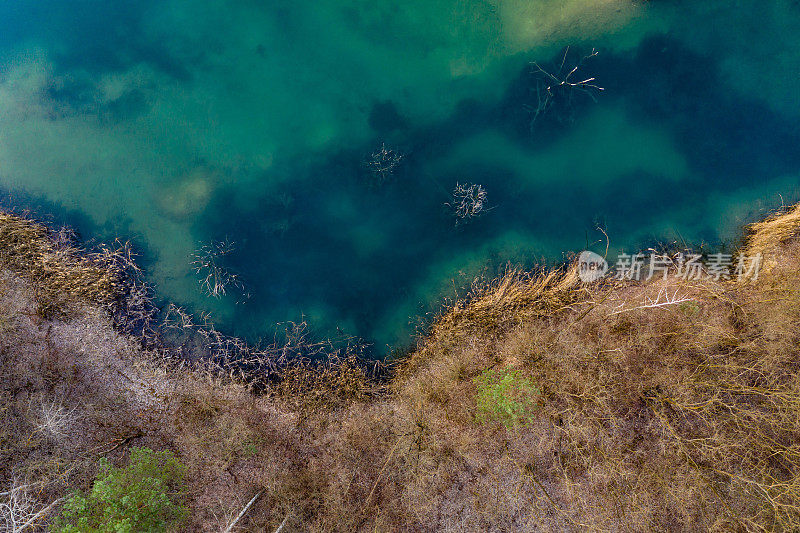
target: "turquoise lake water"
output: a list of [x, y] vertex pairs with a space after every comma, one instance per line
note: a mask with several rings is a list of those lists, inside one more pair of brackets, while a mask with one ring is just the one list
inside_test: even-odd
[[[424, 316], [478, 275], [494, 276], [508, 261], [529, 266], [556, 262], [597, 242], [604, 227], [618, 252], [676, 241], [714, 246], [738, 237], [740, 225], [779, 205], [800, 199], [800, 101], [800, 4], [794, 1], [435, 0], [202, 1], [17, 1], [0, 4], [0, 185], [8, 202], [77, 226], [84, 239], [133, 239], [159, 296], [197, 311], [208, 310], [225, 330], [253, 339], [272, 334], [278, 322], [306, 319], [321, 336], [337, 330], [369, 340], [378, 354], [407, 343]], [[594, 77], [604, 91], [556, 98], [550, 111], [533, 118], [538, 101], [536, 63], [557, 72], [567, 46], [566, 69], [596, 48], [572, 80]], [[249, 299], [234, 289], [218, 300], [202, 293], [191, 255], [205, 244], [228, 238], [235, 248], [219, 264], [240, 276]], [[456, 183], [480, 183], [487, 193], [485, 214], [459, 226], [447, 206]], [[380, 181], [365, 163], [383, 145], [404, 157], [390, 175]]]

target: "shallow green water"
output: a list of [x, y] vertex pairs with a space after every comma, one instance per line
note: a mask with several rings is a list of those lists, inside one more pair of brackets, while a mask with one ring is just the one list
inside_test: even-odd
[[[558, 260], [600, 239], [597, 225], [607, 229], [613, 250], [641, 248], [659, 242], [717, 243], [736, 237], [740, 225], [772, 207], [798, 199], [800, 168], [797, 77], [800, 72], [800, 6], [791, 1], [652, 2], [612, 0], [407, 1], [321, 0], [310, 4], [285, 1], [119, 2], [77, 1], [65, 2], [15, 1], [0, 6], [0, 186], [11, 194], [11, 202], [52, 214], [78, 227], [86, 238], [132, 237], [141, 248], [158, 295], [197, 310], [209, 310], [228, 330], [254, 339], [271, 333], [278, 322], [305, 318], [321, 333], [339, 330], [373, 341], [378, 353], [407, 342], [421, 316], [482, 272], [491, 275], [509, 261], [527, 265]], [[530, 123], [536, 100], [532, 60], [554, 71], [569, 44], [568, 66], [595, 47], [600, 52], [580, 70], [606, 89], [594, 101], [583, 95]], [[234, 291], [219, 301], [204, 295], [190, 266], [192, 252], [205, 243], [227, 237], [236, 244], [223, 265], [241, 276], [251, 297], [245, 301]], [[488, 193], [486, 215], [458, 227], [444, 205], [457, 181], [481, 183]], [[406, 156], [382, 187], [364, 163], [383, 143]]]

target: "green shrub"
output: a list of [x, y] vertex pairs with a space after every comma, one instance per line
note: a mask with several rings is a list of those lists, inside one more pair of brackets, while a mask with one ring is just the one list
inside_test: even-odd
[[115, 468], [103, 457], [100, 461], [101, 470], [94, 482], [89, 494], [75, 492], [67, 499], [62, 514], [50, 530], [60, 533], [76, 533], [99, 532], [106, 533], [163, 532], [176, 530], [186, 518], [187, 510], [176, 502], [184, 480], [185, 466], [178, 461], [170, 451], [156, 452], [146, 448], [132, 448], [129, 464], [124, 468]]
[[501, 370], [488, 369], [473, 380], [477, 388], [477, 401], [476, 420], [480, 423], [486, 423], [492, 421], [500, 422], [508, 428], [520, 424], [524, 425], [531, 421], [539, 394], [539, 390], [530, 379], [520, 376], [518, 371], [508, 367]]
[[679, 311], [689, 318], [693, 318], [697, 316], [700, 312], [700, 308], [698, 304], [692, 300], [688, 302], [684, 302], [679, 305]]

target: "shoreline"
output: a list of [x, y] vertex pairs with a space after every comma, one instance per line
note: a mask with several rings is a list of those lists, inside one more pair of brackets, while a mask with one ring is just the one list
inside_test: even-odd
[[[800, 304], [800, 205], [748, 227], [745, 250], [765, 255], [762, 276], [748, 282], [669, 279], [581, 284], [575, 268], [533, 273], [512, 270], [441, 313], [417, 347], [376, 382], [354, 359], [340, 358], [327, 365], [287, 365], [278, 382], [266, 381], [260, 395], [236, 373], [176, 361], [115, 328], [106, 309], [79, 301], [112, 284], [69, 285], [58, 275], [42, 275], [41, 264], [97, 282], [97, 260], [60, 253], [59, 262], [22, 260], [55, 252], [30, 222], [0, 217], [0, 348], [4, 421], [0, 428], [0, 480], [12, 494], [34, 483], [37, 493], [25, 492], [34, 509], [43, 510], [41, 525], [52, 524], [72, 490], [88, 491], [103, 472], [101, 458], [121, 467], [148, 449], [169, 451], [185, 468], [185, 477], [170, 498], [187, 512], [180, 531], [219, 531], [252, 500], [240, 524], [253, 530], [273, 530], [281, 524], [308, 531], [441, 530], [447, 522], [471, 530], [527, 524], [548, 531], [582, 529], [586, 523], [606, 528], [673, 528], [676, 515], [685, 529], [726, 528], [773, 522], [789, 530], [800, 525], [800, 458], [793, 447], [800, 435], [797, 419]], [[69, 312], [55, 312], [38, 299], [54, 295], [36, 284], [61, 286]], [[8, 271], [9, 251], [24, 252], [15, 266], [34, 265], [29, 281]]]

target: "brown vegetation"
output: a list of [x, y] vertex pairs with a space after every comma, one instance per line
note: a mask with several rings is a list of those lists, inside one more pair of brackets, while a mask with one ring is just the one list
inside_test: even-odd
[[[757, 281], [743, 283], [676, 279], [582, 285], [573, 269], [528, 275], [517, 271], [473, 290], [471, 297], [441, 314], [413, 354], [397, 363], [387, 388], [375, 383], [355, 358], [320, 366], [328, 375], [290, 364], [283, 380], [267, 386], [262, 396], [221, 373], [174, 367], [160, 352], [144, 351], [136, 340], [114, 331], [105, 311], [75, 304], [70, 315], [36, 313], [43, 285], [61, 279], [14, 255], [50, 245], [6, 237], [6, 224], [19, 229], [19, 220], [0, 218], [0, 372], [1, 376], [0, 493], [14, 483], [35, 486], [28, 494], [41, 509], [63, 495], [69, 487], [88, 487], [100, 455], [120, 463], [129, 445], [171, 449], [189, 466], [188, 504], [192, 512], [189, 531], [223, 531], [254, 496], [261, 493], [235, 527], [243, 531], [323, 531], [795, 531], [800, 529], [800, 244], [800, 206], [754, 226], [745, 246], [746, 254], [763, 253], [767, 267]], [[506, 367], [531, 380], [540, 392], [533, 421], [508, 428], [500, 423], [476, 423], [476, 377], [488, 369]], [[666, 289], [682, 303], [654, 308], [642, 306]]]

